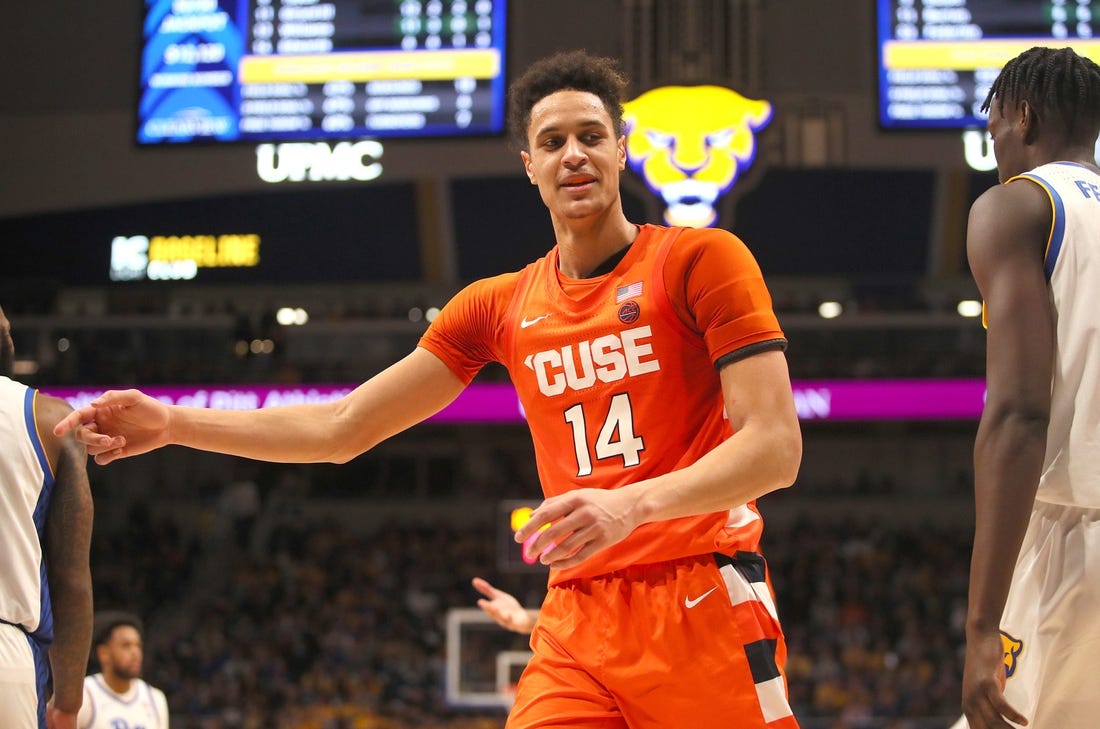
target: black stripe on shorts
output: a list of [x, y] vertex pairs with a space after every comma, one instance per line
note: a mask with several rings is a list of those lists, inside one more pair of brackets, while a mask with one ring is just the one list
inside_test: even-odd
[[716, 552], [714, 554], [715, 561], [719, 568], [726, 566], [733, 566], [749, 583], [765, 583], [766, 564], [763, 556], [755, 552], [740, 550], [732, 557]]
[[746, 655], [755, 684], [760, 684], [779, 677], [780, 673], [775, 660], [777, 641], [773, 639], [765, 639], [744, 645]]

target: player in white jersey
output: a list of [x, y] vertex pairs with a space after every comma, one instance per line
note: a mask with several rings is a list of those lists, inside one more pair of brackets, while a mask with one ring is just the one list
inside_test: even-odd
[[983, 194], [971, 207], [967, 243], [970, 267], [984, 299], [987, 328], [987, 400], [975, 443], [976, 524], [970, 580], [966, 658], [962, 690], [964, 717], [957, 725], [979, 729], [1028, 725], [1040, 728], [1081, 729], [1100, 726], [1100, 693], [1095, 687], [1100, 647], [1100, 172], [1095, 165], [1094, 146], [1100, 131], [1100, 66], [1068, 49], [1032, 48], [1006, 63], [985, 100], [1001, 184]]
[[[51, 430], [58, 416], [72, 411], [65, 402], [41, 394], [10, 378], [15, 351], [9, 322], [0, 308], [0, 727], [15, 729], [73, 729], [82, 698], [81, 685], [88, 655], [92, 620], [92, 602], [89, 552], [92, 524], [92, 505], [86, 470], [86, 451], [71, 437], [57, 438]], [[52, 700], [47, 704], [52, 672]]]
[[94, 640], [95, 658], [102, 671], [84, 679], [84, 701], [79, 714], [78, 729], [169, 729], [169, 714], [165, 694], [140, 678], [143, 664], [143, 649], [141, 624], [137, 617], [125, 612], [113, 611], [96, 614]]

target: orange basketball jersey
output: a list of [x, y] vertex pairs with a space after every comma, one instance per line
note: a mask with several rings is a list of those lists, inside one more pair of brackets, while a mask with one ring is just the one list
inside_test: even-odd
[[[742, 242], [725, 230], [672, 228], [646, 225], [611, 274], [575, 281], [559, 274], [557, 248], [522, 271], [476, 282], [459, 293], [434, 322], [419, 344], [441, 358], [465, 382], [469, 383], [487, 361], [498, 361], [508, 369], [531, 430], [543, 492], [548, 497], [578, 488], [615, 488], [688, 466], [730, 436], [716, 363], [723, 357], [786, 346], [758, 266]], [[761, 525], [753, 502], [739, 509], [642, 525], [625, 539], [573, 568], [552, 573], [550, 583], [613, 571], [628, 566], [665, 561], [693, 555], [757, 549]]]

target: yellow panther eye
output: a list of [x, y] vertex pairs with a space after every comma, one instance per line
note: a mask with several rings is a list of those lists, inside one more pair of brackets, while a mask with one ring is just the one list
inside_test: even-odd
[[732, 129], [726, 129], [706, 135], [706, 142], [709, 147], [724, 147], [729, 145], [732, 140], [734, 132]]

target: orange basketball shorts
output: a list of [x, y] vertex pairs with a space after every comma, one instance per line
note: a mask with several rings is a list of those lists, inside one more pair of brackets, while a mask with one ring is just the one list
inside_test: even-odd
[[786, 651], [763, 558], [754, 552], [738, 552], [732, 557], [718, 554], [634, 567], [597, 577], [574, 580], [550, 587], [530, 642], [534, 655], [520, 679], [506, 729], [544, 729], [552, 727], [614, 727], [636, 729], [669, 729], [673, 727], [760, 729], [798, 729], [790, 708], [783, 671]]

